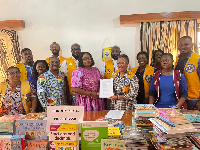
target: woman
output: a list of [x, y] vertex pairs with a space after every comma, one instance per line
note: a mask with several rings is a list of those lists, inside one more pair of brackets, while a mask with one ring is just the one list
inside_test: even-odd
[[79, 61], [79, 67], [77, 70], [73, 71], [72, 76], [71, 83], [72, 91], [76, 93], [75, 99], [76, 99], [75, 103], [77, 106], [82, 105], [84, 106], [84, 110], [87, 111], [99, 111], [104, 109], [104, 104], [103, 100], [99, 98], [98, 94], [99, 90], [100, 82], [101, 77], [100, 72], [96, 67], [91, 67], [94, 65], [94, 61], [91, 54], [88, 52], [84, 52], [80, 54]]
[[161, 58], [161, 62], [162, 70], [157, 71], [153, 77], [152, 80], [150, 88], [149, 96], [149, 100], [150, 104], [154, 104], [155, 102], [155, 106], [159, 108], [167, 108], [171, 107], [186, 108], [187, 106], [185, 102], [186, 99], [188, 94], [186, 80], [182, 73], [181, 74], [179, 70], [173, 70], [173, 55], [169, 53], [164, 53]]
[[164, 53], [161, 49], [157, 49], [159, 50], [155, 50], [152, 57], [151, 67], [152, 65], [155, 69], [155, 72], [159, 70], [161, 70], [161, 65], [160, 61], [161, 57]]
[[137, 95], [139, 87], [138, 83], [137, 78], [131, 71], [127, 71], [127, 68], [129, 64], [129, 59], [127, 55], [123, 54], [119, 56], [117, 62], [117, 66], [119, 70], [115, 71], [112, 75], [113, 81], [113, 85], [114, 95], [108, 98], [109, 99], [111, 100], [111, 109], [118, 110], [133, 110], [133, 104], [136, 104], [136, 100], [135, 99]]
[[147, 52], [142, 51], [137, 54], [137, 58], [139, 66], [132, 69], [132, 73], [136, 75], [139, 82], [139, 89], [138, 94], [136, 99], [138, 104], [148, 104], [149, 102], [149, 92], [152, 76], [153, 78], [154, 71], [154, 67], [149, 66], [148, 64], [149, 56]]
[[[32, 83], [33, 83], [33, 84], [36, 90], [37, 88], [37, 81], [39, 76], [45, 72], [49, 70], [49, 67], [46, 61], [44, 60], [38, 60], [34, 63], [33, 67], [32, 76], [29, 76], [27, 80], [28, 81]], [[43, 112], [43, 106], [42, 108], [41, 104], [37, 98], [37, 105], [36, 112]]]
[[11, 115], [26, 114], [30, 112], [35, 112], [37, 104], [36, 91], [32, 83], [30, 83], [27, 81], [20, 81], [21, 74], [19, 69], [17, 67], [13, 67], [13, 66], [7, 69], [7, 82], [0, 83], [0, 93], [1, 97], [0, 102], [0, 115]]

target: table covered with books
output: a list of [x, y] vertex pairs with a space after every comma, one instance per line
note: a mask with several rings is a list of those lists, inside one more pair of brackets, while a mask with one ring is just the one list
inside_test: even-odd
[[200, 112], [198, 111], [181, 110], [170, 108], [157, 109], [152, 105], [143, 105], [137, 104], [134, 111], [125, 111], [117, 110], [84, 112], [83, 107], [79, 106], [57, 106], [49, 107], [46, 113], [32, 113], [25, 115], [9, 115], [0, 117], [0, 150], [47, 150], [45, 149], [54, 150], [119, 150], [145, 150], [149, 149], [151, 150], [155, 149], [164, 150], [176, 149], [185, 150], [200, 149]]

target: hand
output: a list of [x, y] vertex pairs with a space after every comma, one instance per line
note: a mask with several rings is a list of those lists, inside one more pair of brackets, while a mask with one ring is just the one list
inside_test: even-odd
[[117, 100], [117, 96], [114, 95], [110, 97], [107, 99], [113, 100]]
[[96, 92], [91, 92], [90, 94], [90, 98], [91, 97], [95, 99], [98, 99], [99, 97], [98, 93]]
[[179, 110], [181, 106], [182, 105], [178, 104], [176, 106]]
[[195, 111], [196, 110], [200, 111], [200, 101], [198, 102], [197, 103], [195, 107]]

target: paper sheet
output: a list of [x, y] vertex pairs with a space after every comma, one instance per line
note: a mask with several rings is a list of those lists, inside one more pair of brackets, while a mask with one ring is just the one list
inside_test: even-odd
[[122, 118], [125, 111], [126, 110], [110, 110], [105, 117], [108, 118], [117, 119], [121, 119]]
[[109, 97], [114, 95], [113, 92], [113, 79], [104, 79], [100, 80], [100, 90], [99, 95], [100, 93], [99, 97], [102, 98], [109, 98]]

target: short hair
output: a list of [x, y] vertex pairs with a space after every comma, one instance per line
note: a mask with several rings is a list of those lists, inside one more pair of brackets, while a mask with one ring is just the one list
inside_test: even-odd
[[16, 69], [21, 73], [20, 69], [15, 66], [12, 66], [8, 68], [6, 72], [8, 76], [8, 72], [12, 69]]
[[170, 53], [162, 53], [164, 54], [160, 57], [162, 58], [164, 56], [169, 56], [173, 61], [173, 55]]
[[143, 51], [142, 51], [138, 53], [137, 56], [137, 61], [140, 54], [141, 56], [142, 54], [146, 56], [147, 60], [149, 60], [149, 54], [147, 52]]
[[95, 63], [92, 56], [89, 52], [81, 52], [80, 56], [79, 57], [79, 61], [78, 66], [80, 67], [84, 67], [83, 63], [83, 59], [82, 58], [84, 54], [86, 54], [90, 55], [92, 63], [91, 65], [92, 67]]
[[36, 69], [37, 64], [40, 63], [44, 63], [46, 67], [47, 70], [49, 70], [49, 67], [46, 61], [44, 60], [37, 60], [34, 64], [33, 66], [32, 75], [34, 81], [37, 81], [38, 77], [38, 73]]
[[[49, 63], [52, 58], [57, 58], [59, 60], [59, 58], [57, 57], [50, 57], [49, 59]], [[59, 62], [60, 62], [61, 61], [59, 61]]]
[[71, 45], [71, 49], [73, 46], [77, 46], [81, 49], [80, 45], [77, 43], [75, 43]]
[[152, 57], [153, 61], [152, 59], [153, 63], [155, 63], [155, 55], [157, 52], [161, 52], [163, 56], [164, 52], [160, 49], [158, 49], [154, 51]]
[[60, 45], [56, 42], [54, 42], [50, 45], [50, 49], [52, 44], [57, 44], [59, 47], [60, 49]]
[[120, 47], [116, 45], [112, 47], [111, 46], [111, 51], [114, 47], [115, 48], [119, 49], [120, 52]]
[[122, 54], [117, 57], [119, 58], [125, 58], [129, 64], [129, 58], [126, 54]]
[[189, 36], [184, 36], [179, 39], [187, 38], [191, 40], [192, 42], [192, 38]]
[[21, 56], [25, 51], [29, 51], [33, 52], [28, 48], [23, 48], [21, 52]]

